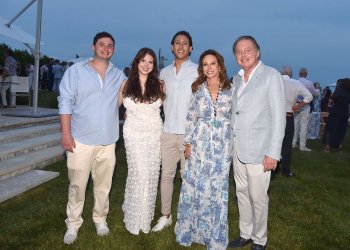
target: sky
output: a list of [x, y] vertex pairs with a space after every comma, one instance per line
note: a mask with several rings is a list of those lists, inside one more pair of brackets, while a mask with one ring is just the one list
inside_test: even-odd
[[[298, 78], [299, 67], [306, 67], [309, 72], [308, 78], [325, 86], [335, 82], [338, 78], [350, 77], [350, 0], [295, 0], [291, 1], [283, 0], [178, 0], [174, 1], [162, 0], [139, 1], [135, 0], [43, 0], [42, 29], [41, 41], [46, 44], [41, 46], [42, 54], [62, 60], [70, 60], [77, 54], [83, 57], [93, 57], [91, 49], [92, 40], [95, 34], [101, 31], [106, 31], [112, 34], [116, 41], [116, 52], [111, 61], [118, 67], [122, 69], [130, 64], [139, 49], [143, 47], [149, 47], [166, 58], [165, 65], [173, 61], [170, 45], [171, 38], [178, 30], [186, 30], [191, 34], [193, 41], [192, 61], [197, 62], [200, 55], [205, 49], [214, 49], [223, 55], [229, 77], [237, 73], [239, 69], [232, 52], [232, 46], [235, 39], [242, 35], [250, 35], [256, 38], [261, 48], [262, 62], [279, 70], [286, 64], [293, 68], [294, 78]], [[37, 3], [35, 3], [13, 23], [35, 37]], [[0, 15], [10, 21], [30, 0], [1, 0]], [[0, 43], [5, 43], [14, 49], [27, 49], [24, 45], [0, 35]]]

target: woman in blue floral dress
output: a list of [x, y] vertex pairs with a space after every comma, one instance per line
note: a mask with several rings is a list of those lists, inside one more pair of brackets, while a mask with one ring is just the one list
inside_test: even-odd
[[229, 173], [231, 162], [230, 124], [232, 88], [227, 76], [223, 57], [217, 52], [213, 50], [207, 50], [200, 55], [197, 80], [192, 85], [192, 96], [190, 108], [188, 112], [185, 135], [185, 142], [186, 146], [185, 155], [187, 159], [184, 172], [177, 214], [177, 222], [175, 227], [176, 239], [179, 244], [185, 246], [190, 246], [192, 242], [206, 245], [208, 249], [226, 249], [228, 242], [228, 221], [227, 223]]

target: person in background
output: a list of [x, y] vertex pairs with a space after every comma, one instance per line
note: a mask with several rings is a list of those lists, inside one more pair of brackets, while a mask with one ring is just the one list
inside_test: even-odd
[[154, 217], [161, 158], [160, 147], [161, 149], [161, 136], [163, 124], [160, 114], [160, 107], [165, 98], [164, 85], [158, 78], [157, 58], [153, 50], [148, 48], [142, 48], [138, 52], [133, 60], [129, 76], [122, 86], [119, 97], [119, 106], [123, 101], [127, 114], [123, 129], [123, 135], [126, 151], [128, 170], [123, 207], [125, 227], [131, 234], [138, 235], [140, 230], [147, 234], [151, 228], [151, 223]]
[[308, 133], [307, 138], [310, 139], [319, 139], [320, 137], [320, 131], [321, 113], [320, 115], [321, 109], [321, 97], [322, 99], [321, 92], [321, 88], [320, 83], [316, 82], [314, 84], [317, 94], [318, 95], [313, 96], [313, 111], [311, 114], [310, 120], [308, 128]]
[[43, 90], [47, 89], [48, 85], [48, 80], [49, 82], [48, 75], [48, 68], [46, 64], [43, 64], [40, 68], [40, 84], [39, 88]]
[[180, 160], [181, 174], [182, 176], [185, 163], [184, 150], [185, 150], [184, 139], [186, 115], [190, 104], [191, 92], [191, 86], [198, 76], [197, 70], [198, 66], [189, 59], [193, 48], [192, 38], [187, 31], [179, 31], [173, 37], [171, 41], [171, 48], [175, 59], [173, 63], [161, 70], [159, 78], [165, 82], [166, 96], [164, 103], [164, 110], [165, 118], [161, 142], [162, 169], [160, 185], [161, 197], [161, 211], [162, 215], [159, 219], [157, 224], [152, 229], [152, 231], [160, 231], [172, 224], [171, 208], [173, 192], [174, 180], [176, 173], [178, 160]]
[[69, 181], [66, 225], [67, 230], [64, 236], [64, 244], [71, 244], [76, 240], [79, 229], [83, 222], [82, 214], [84, 206], [86, 189], [90, 174], [93, 181], [94, 205], [92, 217], [95, 224], [97, 235], [102, 236], [106, 235], [110, 232], [106, 221], [109, 209], [109, 194], [116, 161], [115, 152], [115, 143], [119, 138], [118, 99], [118, 91], [125, 77], [122, 71], [114, 66], [110, 61], [115, 49], [115, 41], [112, 35], [106, 32], [100, 32], [94, 36], [92, 48], [94, 55], [93, 59], [77, 63], [66, 70], [60, 86], [60, 94], [58, 98], [62, 135], [62, 145], [67, 155], [67, 164]]
[[[5, 58], [3, 71], [2, 76], [3, 79], [10, 76], [16, 76], [17, 70], [17, 63], [13, 56], [13, 52], [9, 49], [5, 49], [4, 52], [4, 56]], [[3, 108], [9, 108], [10, 106], [7, 102], [7, 90], [10, 89], [11, 85], [9, 84], [1, 84], [1, 94], [2, 104]], [[11, 105], [14, 109], [16, 105], [16, 95], [11, 93]]]
[[[299, 138], [299, 150], [304, 151], [308, 152], [312, 150], [305, 146], [307, 141], [308, 126], [310, 118], [310, 114], [311, 110], [310, 104], [308, 104], [303, 107], [299, 112], [295, 112], [294, 117], [295, 129], [293, 139], [293, 148], [297, 147], [297, 143]], [[299, 76], [300, 76], [299, 80], [310, 92], [313, 96], [317, 96], [317, 92], [313, 84], [310, 80], [306, 79], [308, 72], [306, 68], [301, 68], [299, 72]], [[303, 101], [299, 97], [299, 102]]]
[[48, 89], [51, 93], [53, 90], [54, 80], [54, 76], [53, 69], [55, 64], [55, 60], [52, 58], [50, 58], [50, 63], [48, 65], [48, 80], [49, 78], [48, 85]]
[[323, 89], [322, 93], [321, 108], [321, 112], [329, 112], [328, 106], [329, 100], [331, 96], [332, 92], [330, 88], [328, 86], [324, 89]]
[[206, 245], [208, 249], [226, 249], [228, 242], [228, 197], [229, 175], [231, 163], [231, 130], [230, 123], [232, 100], [232, 88], [227, 76], [223, 57], [217, 51], [209, 49], [203, 52], [200, 56], [198, 70], [199, 77], [192, 85], [192, 96], [186, 122], [185, 137], [184, 141], [186, 146], [185, 155], [186, 160], [178, 207], [177, 220], [175, 228], [176, 240], [181, 246], [190, 246], [192, 242]]
[[53, 91], [56, 91], [54, 92], [59, 93], [59, 86], [64, 72], [64, 68], [60, 62], [59, 60], [55, 60], [55, 64], [53, 65], [52, 72], [54, 76]]
[[325, 150], [326, 152], [335, 151], [339, 151], [343, 150], [343, 145], [342, 145], [345, 135], [348, 124], [349, 115], [350, 93], [350, 79], [347, 78], [337, 80], [337, 85], [335, 90], [332, 96], [333, 104], [329, 111], [329, 114], [325, 128], [323, 142], [326, 146]]
[[31, 92], [33, 90], [32, 86], [33, 88], [34, 76], [34, 65], [31, 63], [27, 63], [26, 68], [26, 73], [28, 77], [29, 81], [29, 88]]
[[131, 70], [130, 67], [125, 67], [123, 71], [124, 75], [128, 78]]
[[[291, 172], [292, 149], [292, 145], [294, 132], [294, 112], [297, 112], [306, 105], [311, 102], [313, 98], [309, 90], [299, 81], [292, 79], [292, 69], [288, 66], [284, 66], [281, 71], [283, 81], [285, 90], [286, 104], [286, 125], [284, 138], [282, 144], [282, 157], [280, 162], [278, 165], [278, 169], [282, 164], [282, 174], [287, 177], [294, 177], [295, 173]], [[302, 95], [302, 101], [297, 104], [297, 97]]]
[[256, 40], [251, 36], [241, 36], [234, 42], [233, 50], [237, 63], [242, 69], [233, 77], [233, 85], [235, 89], [232, 100], [232, 115], [231, 120], [233, 151], [233, 168], [239, 213], [239, 222], [240, 236], [229, 244], [229, 247], [234, 248], [242, 247], [253, 242], [252, 250], [266, 249], [267, 241], [267, 227], [269, 198], [267, 192], [269, 187], [271, 171], [275, 169], [281, 156], [281, 150], [286, 124], [286, 106], [284, 84], [280, 73], [273, 68], [264, 65], [260, 60], [260, 48]]

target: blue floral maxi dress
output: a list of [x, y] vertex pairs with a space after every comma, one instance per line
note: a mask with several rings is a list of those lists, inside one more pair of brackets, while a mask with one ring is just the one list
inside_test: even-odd
[[187, 116], [185, 136], [185, 143], [192, 143], [192, 149], [190, 157], [186, 162], [180, 195], [177, 214], [177, 222], [175, 227], [176, 241], [181, 245], [186, 246], [190, 246], [192, 242], [206, 245], [208, 249], [226, 249], [228, 242], [228, 224], [227, 220], [228, 208], [228, 193], [229, 173], [231, 162], [231, 132], [230, 125], [232, 88], [224, 90], [220, 92], [216, 103], [216, 118], [214, 115], [214, 106], [206, 83], [203, 83], [196, 92], [192, 94], [190, 107]]

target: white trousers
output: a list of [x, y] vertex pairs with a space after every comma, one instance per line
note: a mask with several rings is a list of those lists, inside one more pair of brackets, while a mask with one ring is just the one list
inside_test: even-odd
[[310, 118], [310, 106], [303, 108], [302, 111], [298, 112], [299, 113], [294, 114], [294, 128], [295, 126], [293, 141], [293, 146], [297, 146], [298, 137], [299, 139], [299, 145], [300, 149], [302, 149], [306, 147], [307, 136], [308, 130], [308, 126]]
[[[2, 84], [1, 87], [1, 96], [2, 104], [3, 106], [7, 106], [8, 105], [7, 103], [6, 94], [8, 89], [10, 89], [11, 85], [9, 84]], [[11, 105], [15, 106], [16, 104], [16, 96], [11, 94]]]
[[74, 228], [79, 229], [83, 222], [82, 215], [84, 206], [86, 187], [91, 173], [93, 182], [94, 204], [92, 218], [95, 223], [102, 223], [106, 221], [107, 216], [109, 209], [109, 194], [111, 187], [113, 174], [116, 160], [115, 155], [115, 144], [105, 145], [107, 146], [99, 145], [96, 146], [86, 145], [76, 141], [76, 147], [73, 152], [67, 152], [67, 162], [69, 183], [67, 210], [67, 217], [66, 221], [67, 228]]
[[240, 236], [246, 239], [252, 239], [255, 244], [266, 245], [267, 241], [267, 232], [268, 210], [269, 198], [267, 192], [269, 187], [271, 171], [264, 172], [262, 164], [247, 164], [243, 163], [238, 159], [235, 148], [235, 144], [234, 142], [233, 151], [233, 165], [234, 177], [236, 185], [236, 191], [239, 213], [239, 222]]

